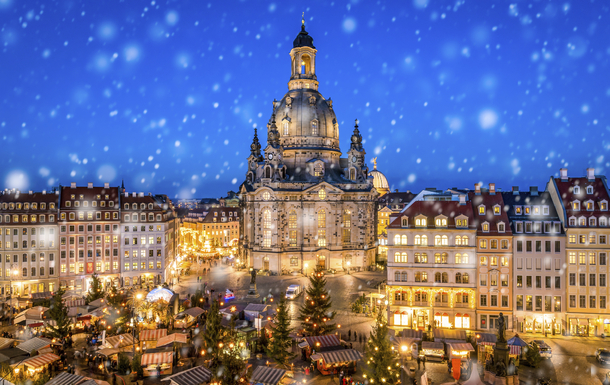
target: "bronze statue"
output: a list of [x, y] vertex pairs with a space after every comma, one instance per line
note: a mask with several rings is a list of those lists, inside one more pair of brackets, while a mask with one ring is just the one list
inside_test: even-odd
[[250, 284], [256, 284], [256, 269], [252, 269], [251, 272], [251, 279]]
[[497, 342], [506, 342], [505, 336], [505, 332], [506, 328], [505, 321], [503, 314], [504, 313], [499, 313], [498, 323], [497, 330], [498, 328], [497, 337]]

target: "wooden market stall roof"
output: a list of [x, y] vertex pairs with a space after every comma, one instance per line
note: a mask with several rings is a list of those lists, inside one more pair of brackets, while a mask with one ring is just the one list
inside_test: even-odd
[[311, 360], [324, 360], [325, 364], [347, 363], [360, 360], [363, 356], [362, 353], [354, 349], [343, 349], [339, 350], [324, 352], [317, 353], [311, 356]]
[[193, 308], [186, 309], [186, 310], [182, 312], [182, 314], [186, 314], [191, 316], [194, 318], [195, 318], [204, 313], [204, 311], [202, 308], [198, 307], [191, 307]]
[[210, 381], [212, 377], [212, 373], [209, 369], [204, 366], [199, 366], [192, 368], [164, 378], [160, 381], [171, 381], [170, 384], [173, 385], [198, 385], [206, 383]]
[[154, 353], [146, 353], [142, 355], [141, 360], [141, 365], [144, 366], [158, 364], [169, 363], [173, 363], [173, 352], [158, 352]]
[[154, 329], [152, 330], [143, 330], [140, 332], [139, 339], [141, 341], [156, 341], [163, 337], [167, 336], [167, 329]]
[[175, 333], [159, 338], [157, 343], [157, 347], [160, 347], [165, 346], [171, 344], [175, 342], [183, 343], [187, 343], [187, 335], [185, 334], [179, 333]]
[[0, 337], [0, 350], [2, 350], [11, 347], [11, 346], [15, 341], [15, 339]]
[[49, 381], [46, 385], [76, 385], [81, 383], [85, 381], [85, 377], [79, 375], [67, 373], [68, 372], [63, 372], [58, 375]]
[[106, 338], [105, 343], [105, 345], [111, 348], [121, 348], [129, 346], [134, 344], [134, 340], [132, 335], [128, 333], [124, 333], [119, 335]]
[[436, 328], [434, 331], [434, 337], [435, 341], [450, 340], [459, 340], [466, 341], [467, 337], [466, 336], [466, 330], [460, 330], [440, 329]]
[[474, 349], [471, 343], [450, 343], [448, 344], [451, 350], [456, 351], [474, 351]]
[[422, 341], [422, 350], [426, 349], [431, 350], [444, 350], [444, 345], [442, 342], [438, 342]]
[[19, 349], [29, 354], [33, 351], [43, 348], [52, 344], [52, 340], [45, 338], [38, 337], [34, 337], [16, 346]]
[[24, 365], [29, 366], [35, 368], [35, 369], [51, 363], [60, 359], [60, 357], [52, 353], [47, 353], [35, 356], [22, 361], [21, 363], [12, 366], [17, 366]]
[[304, 337], [305, 342], [309, 347], [314, 349], [318, 349], [337, 346], [341, 345], [339, 338], [333, 334], [317, 336]]
[[251, 377], [250, 381], [251, 383], [267, 385], [277, 385], [282, 379], [286, 374], [286, 370], [282, 369], [269, 367], [265, 366], [258, 366], [254, 371]]

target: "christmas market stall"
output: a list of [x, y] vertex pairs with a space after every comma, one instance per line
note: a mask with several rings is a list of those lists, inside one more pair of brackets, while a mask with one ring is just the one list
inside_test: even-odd
[[[144, 353], [141, 357], [141, 364], [144, 369], [144, 377], [152, 376], [165, 375], [172, 374], [173, 364], [173, 356], [174, 352], [168, 352]], [[157, 372], [160, 370], [160, 373]]]
[[509, 357], [521, 357], [521, 355], [525, 353], [523, 349], [521, 348], [525, 347], [529, 346], [528, 345], [524, 340], [520, 338], [518, 334], [515, 334], [515, 336], [511, 338], [507, 341], [507, 344], [509, 348]]
[[19, 364], [11, 365], [14, 369], [15, 373], [17, 373], [21, 370], [26, 371], [30, 376], [37, 373], [42, 372], [42, 370], [50, 364], [60, 359], [60, 357], [52, 353], [46, 353], [29, 358], [24, 360]]
[[307, 359], [313, 354], [318, 352], [334, 350], [341, 349], [343, 348], [339, 339], [335, 334], [329, 334], [331, 335], [314, 336], [308, 337], [304, 337], [298, 346], [301, 350], [301, 352], [303, 359]]
[[205, 384], [209, 383], [212, 377], [212, 373], [209, 369], [204, 366], [198, 366], [193, 368], [192, 368], [164, 378], [160, 381], [170, 381], [169, 385], [198, 385]]
[[33, 352], [46, 347], [50, 347], [53, 342], [52, 340], [45, 338], [35, 337], [28, 340], [17, 345], [16, 348], [21, 350], [28, 354], [30, 354]]
[[42, 323], [45, 318], [45, 313], [50, 309], [42, 306], [37, 306], [25, 310], [16, 315], [14, 319], [14, 323], [15, 325], [19, 324], [25, 326], [32, 324]]
[[355, 372], [357, 362], [363, 357], [362, 353], [354, 349], [341, 349], [343, 350], [338, 350], [316, 353], [311, 355], [310, 359], [316, 363], [316, 367], [323, 375], [338, 374], [343, 370], [346, 375]]
[[444, 350], [444, 346], [443, 342], [438, 342], [422, 341], [422, 347], [420, 355], [425, 356], [427, 360], [436, 361], [442, 361], [445, 355]]
[[250, 384], [259, 385], [257, 384], [268, 385], [277, 385], [286, 377], [287, 371], [283, 369], [274, 368], [265, 366], [257, 366], [254, 370], [250, 379]]
[[478, 362], [483, 363], [487, 361], [493, 354], [494, 350], [497, 340], [496, 334], [490, 333], [477, 333], [475, 337], [476, 338]]
[[9, 348], [13, 347], [16, 340], [11, 338], [8, 338], [0, 337], [0, 350], [8, 349]]
[[413, 357], [417, 357], [419, 353], [418, 350], [418, 342], [421, 341], [421, 338], [413, 338], [395, 337], [391, 337], [391, 341], [393, 345], [395, 351], [399, 352], [402, 357], [407, 357], [407, 359], [411, 359]]
[[106, 338], [102, 348], [111, 348], [122, 349], [126, 350], [127, 348], [131, 348], [134, 344], [134, 340], [133, 336], [129, 333], [122, 334]]
[[197, 319], [200, 315], [204, 313], [204, 310], [198, 307], [193, 307], [179, 313], [175, 316], [174, 327], [177, 328], [187, 328], [194, 324]]
[[140, 343], [143, 350], [157, 347], [158, 340], [163, 337], [167, 336], [167, 329], [153, 329], [151, 330], [144, 330], [140, 331], [139, 338]]
[[158, 339], [156, 343], [156, 347], [159, 348], [167, 346], [172, 345], [175, 343], [179, 343], [186, 344], [187, 342], [187, 337], [189, 337], [185, 334], [179, 333], [173, 333], [175, 334], [170, 334], [162, 337]]
[[470, 356], [471, 352], [474, 352], [474, 349], [471, 343], [466, 342], [464, 343], [457, 343], [453, 342], [448, 344], [447, 345], [448, 354], [450, 359], [454, 359], [458, 358], [463, 361], [467, 360]]

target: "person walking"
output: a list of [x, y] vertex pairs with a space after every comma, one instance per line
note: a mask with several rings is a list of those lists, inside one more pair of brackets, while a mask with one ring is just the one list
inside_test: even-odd
[[358, 340], [357, 339], [357, 333], [358, 332], [354, 331], [354, 341]]
[[417, 359], [418, 370], [420, 370], [421, 366], [421, 359], [419, 355], [418, 354]]
[[351, 339], [351, 335], [352, 333], [350, 328], [348, 331], [348, 341], [352, 340]]
[[426, 370], [426, 362], [427, 360], [425, 354], [422, 358], [422, 362], [424, 371]]

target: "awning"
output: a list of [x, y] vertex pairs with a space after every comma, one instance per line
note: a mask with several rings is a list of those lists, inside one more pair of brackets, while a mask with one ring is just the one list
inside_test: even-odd
[[48, 385], [74, 385], [79, 384], [85, 380], [85, 377], [78, 375], [72, 374], [65, 372], [63, 372], [58, 375], [45, 384]]
[[19, 364], [13, 365], [14, 366], [26, 365], [35, 369], [51, 363], [60, 359], [60, 357], [52, 353], [47, 353], [32, 357], [23, 361]]
[[579, 320], [579, 325], [584, 326], [588, 326], [589, 324], [589, 320], [587, 319], [580, 319], [579, 317], [578, 322]]
[[444, 346], [442, 342], [438, 342], [422, 341], [422, 350], [444, 350]]
[[153, 330], [142, 330], [140, 333], [139, 340], [142, 341], [156, 341], [163, 337], [167, 336], [167, 329], [155, 329]]
[[29, 354], [33, 351], [36, 351], [44, 347], [51, 345], [52, 341], [45, 338], [35, 337], [20, 344], [15, 347]]
[[31, 327], [30, 328], [43, 326], [45, 324], [42, 322], [36, 322], [38, 323], [32, 323], [25, 326]]
[[354, 349], [343, 349], [341, 350], [331, 351], [325, 352], [321, 352], [311, 356], [312, 360], [317, 360], [322, 359], [326, 364], [343, 363], [347, 363], [360, 360], [363, 356], [362, 353]]
[[414, 338], [420, 340], [422, 339], [423, 331], [421, 330], [408, 329], [404, 329], [399, 333], [401, 337], [410, 338]]
[[44, 299], [51, 298], [52, 296], [52, 292], [47, 291], [47, 292], [32, 293], [31, 296], [32, 299]]
[[212, 376], [212, 372], [207, 368], [203, 366], [198, 366], [167, 377], [161, 379], [161, 381], [170, 381], [170, 380], [178, 385], [199, 385], [207, 383], [211, 380]]
[[77, 316], [77, 321], [80, 321], [91, 320], [92, 316], [92, 315], [88, 314], [90, 315], [86, 315], [78, 317]]
[[132, 335], [127, 333], [123, 334], [106, 338], [105, 343], [106, 346], [110, 348], [121, 348], [129, 346], [134, 344], [134, 340]]
[[204, 310], [198, 307], [192, 307], [194, 308], [190, 308], [182, 312], [183, 314], [187, 314], [195, 318], [204, 313]]
[[452, 351], [474, 351], [474, 349], [470, 343], [451, 343], [449, 345]]
[[175, 333], [163, 337], [159, 339], [157, 343], [157, 347], [160, 347], [164, 346], [169, 345], [175, 342], [183, 343], [187, 343], [187, 335], [185, 334], [179, 333]]
[[94, 353], [108, 357], [112, 355], [117, 354], [121, 351], [120, 350], [115, 348], [105, 348], [97, 351]]
[[464, 330], [439, 329], [438, 329], [434, 329], [434, 337], [435, 341], [444, 340], [457, 340], [466, 341], [466, 331]]
[[520, 355], [522, 347], [517, 345], [509, 345], [510, 351], [510, 353], [508, 354], [515, 355]]
[[38, 350], [39, 355], [40, 354], [51, 353], [53, 353], [53, 349], [50, 347], [45, 347]]
[[64, 305], [69, 308], [72, 307], [85, 306], [86, 304], [86, 300], [81, 298], [79, 299], [64, 300]]
[[15, 340], [16, 339], [6, 338], [0, 337], [0, 350], [3, 350], [11, 346]]
[[154, 365], [158, 365], [166, 363], [173, 363], [173, 352], [158, 352], [156, 353], [146, 353], [142, 355], [141, 360], [141, 365], [143, 366]]
[[478, 345], [495, 345], [497, 341], [497, 337], [495, 334], [489, 333], [477, 333], [476, 336], [476, 340]]
[[282, 379], [286, 375], [286, 370], [264, 366], [258, 366], [254, 371], [250, 379], [251, 383], [267, 385], [277, 385]]
[[341, 344], [339, 339], [336, 335], [333, 334], [329, 335], [316, 336], [308, 337], [304, 337], [305, 341], [311, 349], [317, 349], [336, 346], [340, 346]]

